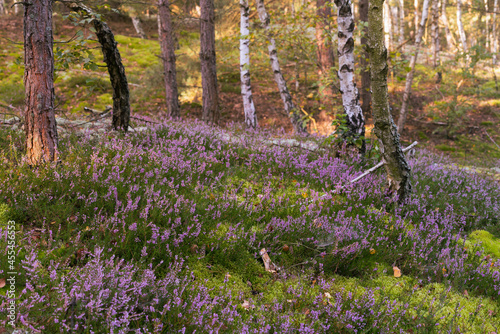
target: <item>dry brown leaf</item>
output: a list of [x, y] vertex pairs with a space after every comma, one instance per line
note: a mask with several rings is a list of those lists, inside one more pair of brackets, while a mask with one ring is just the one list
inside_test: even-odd
[[251, 305], [250, 304], [247, 300], [244, 300], [243, 304], [241, 306], [246, 309], [248, 309], [246, 310], [250, 309]]
[[394, 266], [393, 268], [394, 272], [394, 277], [401, 277], [402, 273], [401, 275], [401, 271], [398, 267]]

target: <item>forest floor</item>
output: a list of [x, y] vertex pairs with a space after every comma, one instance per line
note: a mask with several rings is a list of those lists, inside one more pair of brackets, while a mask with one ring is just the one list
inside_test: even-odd
[[[425, 53], [420, 55], [413, 87], [407, 124], [402, 135], [403, 144], [408, 144], [416, 140], [420, 142], [420, 146], [436, 152], [443, 152], [464, 164], [473, 163], [490, 167], [495, 165], [500, 156], [500, 93], [495, 90], [495, 84], [487, 61], [480, 62], [473, 68], [464, 73], [460, 64], [449, 54], [443, 56], [443, 81], [439, 84], [435, 84], [435, 71], [428, 65], [430, 57]], [[133, 114], [155, 116], [165, 114], [164, 92], [155, 20], [145, 21], [144, 26], [149, 39], [143, 40], [137, 38], [131, 22], [123, 20], [109, 23], [116, 34], [130, 83]], [[71, 65], [67, 70], [60, 67], [57, 72], [56, 91], [59, 117], [74, 118], [84, 115], [83, 106], [103, 111], [105, 106], [111, 104], [112, 93], [105, 68], [100, 68], [96, 71], [85, 70], [82, 65]], [[22, 29], [22, 17], [9, 16], [0, 20], [0, 28], [2, 32], [0, 62], [3, 71], [0, 80], [0, 111], [19, 114], [23, 103], [23, 88], [22, 43]], [[290, 122], [282, 107], [282, 103], [269, 70], [265, 52], [257, 41], [252, 54], [252, 86], [260, 127], [291, 132]], [[243, 122], [244, 118], [240, 89], [237, 40], [232, 36], [218, 38], [218, 66], [220, 90], [221, 125]], [[201, 81], [198, 57], [198, 33], [193, 27], [179, 33], [178, 72], [183, 117], [200, 119], [201, 115]], [[299, 90], [295, 91], [293, 64], [289, 55], [283, 54], [282, 65], [293, 95], [299, 105], [312, 116], [320, 109], [314, 65], [302, 69], [299, 74]], [[76, 31], [81, 30], [85, 36], [89, 32], [87, 28], [77, 28], [56, 15], [55, 47], [62, 50], [60, 59], [75, 59], [85, 56], [72, 54], [71, 44], [58, 43], [74, 38]], [[389, 78], [390, 103], [396, 120], [401, 103], [404, 86], [404, 59], [394, 59], [391, 63], [393, 72]], [[341, 97], [337, 92], [332, 98], [329, 114], [332, 120], [341, 113]], [[91, 44], [97, 63], [102, 63], [97, 44]], [[366, 115], [368, 138], [373, 126], [371, 115]]]
[[[164, 117], [163, 85], [153, 24], [147, 26], [150, 40], [135, 39], [131, 25], [123, 22], [112, 24], [131, 83], [134, 129], [126, 134], [108, 131], [103, 121], [92, 131], [82, 131], [90, 114], [81, 112], [85, 106], [102, 111], [112, 100], [105, 69], [86, 70], [79, 64], [56, 72], [57, 115], [61, 129], [58, 164], [33, 168], [24, 161], [25, 138], [17, 125], [0, 126], [0, 256], [4, 259], [13, 247], [14, 257], [0, 263], [0, 313], [7, 314], [8, 290], [16, 296], [15, 325], [32, 333], [210, 333], [444, 333], [499, 333], [500, 322], [500, 187], [492, 168], [499, 168], [498, 131], [500, 100], [489, 78], [471, 77], [457, 88], [461, 75], [449, 69], [437, 90], [431, 80], [432, 72], [423, 64], [419, 65], [408, 129], [403, 135], [405, 144], [416, 139], [422, 143], [408, 158], [413, 174], [413, 193], [407, 205], [400, 206], [386, 194], [384, 171], [374, 172], [353, 185], [348, 182], [379, 161], [375, 140], [370, 136], [368, 155], [362, 158], [348, 150], [334, 150], [324, 136], [294, 137], [286, 132], [290, 127], [267, 69], [265, 54], [255, 54], [255, 93], [261, 128], [255, 131], [243, 129], [235, 41], [218, 41], [223, 127], [213, 128], [199, 121], [200, 95], [195, 31], [180, 34], [178, 62], [184, 120], [176, 122]], [[0, 20], [2, 34], [0, 60], [0, 106], [10, 119], [21, 114], [23, 99], [22, 45], [11, 42], [21, 40], [21, 19]], [[295, 95], [306, 111], [317, 107], [313, 71], [300, 82], [302, 89]], [[57, 21], [57, 41], [72, 39], [75, 28]], [[403, 81], [390, 86], [395, 110]], [[317, 146], [319, 150], [289, 145], [291, 138]], [[0, 318], [0, 334], [12, 333], [6, 318]], [[13, 281], [8, 277], [13, 269], [18, 273]]]

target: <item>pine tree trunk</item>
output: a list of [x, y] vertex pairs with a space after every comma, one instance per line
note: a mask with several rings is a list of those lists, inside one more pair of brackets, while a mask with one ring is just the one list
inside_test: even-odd
[[434, 69], [437, 70], [436, 74], [436, 83], [440, 83], [442, 76], [441, 71], [436, 69], [440, 66], [440, 54], [439, 56], [440, 48], [439, 27], [440, 5], [438, 0], [433, 0], [432, 7], [432, 21], [431, 28], [432, 42], [433, 64]]
[[145, 39], [146, 37], [146, 35], [142, 26], [142, 23], [139, 17], [138, 16], [134, 16], [130, 19], [132, 19], [132, 22], [137, 34], [138, 34], [141, 39]]
[[249, 73], [250, 64], [249, 45], [250, 41], [248, 37], [250, 33], [249, 30], [249, 9], [248, 0], [240, 0], [240, 13], [241, 17], [240, 26], [240, 67], [241, 89], [245, 119], [245, 123], [248, 128], [256, 128], [258, 125], [255, 107], [254, 105], [251, 87], [250, 71]]
[[180, 109], [178, 97], [175, 46], [173, 35], [174, 31], [172, 21], [170, 9], [170, 0], [158, 0], [158, 17], [159, 39], [161, 48], [164, 73], [164, 77], [166, 96], [166, 101], [169, 115], [174, 118], [180, 118]]
[[33, 0], [29, 5], [25, 5], [24, 20], [24, 29], [25, 71], [24, 75], [25, 93], [25, 130], [27, 150], [27, 159], [31, 165], [57, 161], [58, 157], [58, 137], [54, 109], [54, 101], [55, 97], [53, 80], [54, 66], [52, 22], [52, 0]]
[[446, 11], [446, 8], [447, 0], [441, 0], [442, 2], [442, 19], [445, 30], [446, 37], [447, 43], [447, 48], [457, 47], [456, 46], [456, 42], [450, 29]]
[[[468, 53], [468, 49], [466, 35], [463, 27], [461, 6], [462, 6], [461, 0], [457, 0], [457, 24], [463, 53], [466, 54]], [[466, 60], [468, 63], [468, 55], [466, 55]]]
[[217, 78], [216, 63], [215, 40], [215, 13], [213, 0], [200, 0], [200, 9], [201, 13], [200, 18], [200, 54], [202, 81], [202, 87], [203, 91], [202, 96], [203, 101], [202, 114], [203, 121], [209, 124], [219, 124], [220, 113], [218, 105], [218, 93]]
[[272, 36], [270, 30], [270, 18], [266, 11], [264, 4], [264, 0], [256, 0], [257, 4], [257, 10], [263, 27], [266, 31], [269, 42], [268, 46], [268, 50], [275, 81], [278, 87], [282, 101], [283, 101], [286, 114], [288, 114], [291, 120], [295, 133], [306, 133], [306, 129], [302, 121], [299, 109], [295, 106], [282, 73], [281, 70], [278, 59], [275, 40]]
[[384, 0], [370, 0], [368, 27], [369, 33], [369, 42], [368, 46], [370, 55], [370, 62], [373, 98], [374, 131], [379, 139], [381, 151], [388, 182], [388, 193], [398, 196], [398, 202], [403, 203], [407, 200], [411, 192], [411, 172], [401, 147], [399, 139], [399, 135], [389, 110], [387, 79], [388, 68], [387, 61], [387, 50], [384, 45], [383, 14], [382, 10]]
[[429, 4], [430, 0], [424, 0], [422, 11], [422, 15], [420, 24], [416, 33], [415, 48], [414, 53], [410, 61], [410, 70], [407, 74], [406, 78], [406, 82], [402, 105], [400, 111], [398, 122], [398, 129], [401, 134], [403, 132], [406, 119], [407, 115], [408, 102], [411, 91], [411, 87], [414, 75], [415, 67], [417, 60], [418, 55], [427, 19], [428, 13]]
[[[369, 57], [368, 52], [366, 47], [368, 39], [367, 38], [367, 30], [368, 29], [364, 28], [365, 33], [362, 35], [361, 42], [363, 49], [360, 62], [361, 70], [361, 90], [362, 110], [364, 115], [369, 115], [371, 111], [371, 93], [370, 84], [371, 86], [369, 63], [368, 61]], [[360, 0], [359, 5], [359, 20], [367, 24], [368, 20], [368, 12], [369, 0]]]
[[361, 153], [364, 153], [365, 145], [364, 137], [365, 131], [365, 122], [362, 110], [359, 104], [359, 96], [354, 77], [354, 44], [353, 33], [355, 26], [351, 10], [351, 0], [335, 0], [338, 10], [338, 47], [339, 69], [338, 73], [340, 84], [340, 88], [347, 125], [349, 130], [344, 136], [353, 140], [362, 139]]
[[331, 127], [331, 121], [328, 116], [326, 110], [331, 110], [333, 106], [333, 88], [331, 75], [334, 64], [334, 52], [332, 42], [330, 38], [324, 36], [326, 28], [331, 24], [332, 13], [330, 3], [330, 1], [324, 0], [317, 0], [316, 4], [317, 10], [316, 38], [317, 48], [319, 87], [319, 95], [322, 108], [318, 115], [317, 122], [318, 129], [322, 135], [327, 135], [333, 130]]

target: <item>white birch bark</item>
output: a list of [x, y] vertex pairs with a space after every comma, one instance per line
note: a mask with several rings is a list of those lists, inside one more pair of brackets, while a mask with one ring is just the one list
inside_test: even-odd
[[391, 11], [391, 24], [392, 22], [391, 29], [391, 40], [393, 44], [393, 48], [397, 48], [396, 42], [396, 38], [399, 34], [399, 30], [398, 28], [399, 24], [398, 11], [398, 6], [390, 5], [389, 7]]
[[404, 43], [404, 20], [405, 16], [404, 9], [404, 0], [398, 0], [398, 16], [399, 22], [398, 20], [399, 33], [398, 44], [401, 45]]
[[456, 48], [456, 42], [450, 29], [446, 11], [446, 8], [447, 0], [442, 0], [442, 19], [445, 30], [446, 37], [447, 43], [447, 47], [450, 48], [453, 46]]
[[[462, 12], [461, 8], [462, 4], [461, 0], [457, 0], [457, 23], [460, 39], [461, 44], [462, 46], [462, 50], [464, 54], [467, 54], [468, 50], [467, 41], [465, 31], [463, 27], [462, 18]], [[468, 55], [466, 55], [466, 59], [468, 63]]]
[[132, 15], [132, 22], [137, 34], [138, 34], [141, 39], [145, 39], [146, 37], [146, 35], [142, 26], [142, 25], [141, 21], [139, 17], [134, 15], [133, 17]]
[[256, 112], [253, 100], [251, 88], [250, 72], [249, 71], [250, 64], [249, 45], [250, 41], [248, 37], [249, 35], [249, 9], [248, 0], [240, 0], [240, 13], [241, 17], [240, 28], [240, 67], [241, 89], [245, 119], [245, 124], [250, 128], [257, 128], [257, 122]]
[[275, 39], [271, 36], [270, 18], [266, 11], [264, 4], [264, 0], [256, 0], [257, 4], [257, 9], [259, 17], [266, 32], [269, 41], [268, 50], [275, 81], [278, 87], [282, 101], [283, 101], [285, 111], [289, 116], [296, 133], [305, 133], [306, 129], [301, 119], [301, 116], [298, 109], [295, 105], [293, 101], [282, 73], [281, 70], [278, 59]]
[[415, 33], [417, 32], [419, 24], [419, 0], [414, 0], [414, 19]]
[[6, 13], [5, 8], [5, 4], [4, 0], [0, 0], [0, 15], [2, 15]]
[[[354, 78], [354, 45], [353, 32], [355, 27], [351, 9], [351, 0], [335, 0], [338, 9], [337, 13], [338, 27], [338, 47], [339, 69], [338, 73], [343, 105], [346, 116], [347, 125], [350, 132], [344, 135], [356, 139], [364, 137], [365, 131], [365, 122], [362, 110], [359, 101], [359, 95]], [[364, 153], [364, 139], [360, 153]]]
[[406, 79], [405, 90], [403, 96], [403, 100], [402, 105], [400, 111], [398, 122], [398, 129], [401, 134], [403, 132], [404, 126], [406, 120], [408, 103], [409, 97], [411, 93], [411, 87], [414, 75], [415, 67], [417, 60], [421, 42], [424, 31], [428, 15], [429, 4], [430, 0], [424, 0], [421, 19], [420, 24], [416, 33], [415, 48], [414, 53], [410, 61], [410, 70], [407, 74]]
[[[437, 69], [440, 64], [440, 48], [439, 27], [440, 5], [439, 0], [433, 0], [432, 7], [432, 18], [431, 27], [432, 43], [433, 65], [434, 69]], [[436, 77], [436, 81], [438, 84], [441, 80], [441, 72], [437, 70]]]
[[392, 50], [392, 20], [391, 16], [392, 16], [391, 12], [390, 7], [387, 1], [384, 1], [383, 9], [384, 21], [385, 41], [385, 45], [386, 45], [389, 52]]
[[493, 53], [492, 59], [494, 67], [497, 63], [498, 43], [498, 38], [497, 33], [498, 35], [498, 29], [497, 24], [498, 26], [497, 17], [497, 13], [499, 9], [498, 0], [494, 0], [493, 18], [492, 21], [493, 22], [492, 27], [492, 39], [491, 43], [492, 47], [492, 55]]
[[485, 17], [486, 39], [486, 46], [487, 50], [491, 51], [490, 34], [490, 21], [491, 15], [489, 9], [489, 5], [488, 0], [484, 0], [486, 14]]

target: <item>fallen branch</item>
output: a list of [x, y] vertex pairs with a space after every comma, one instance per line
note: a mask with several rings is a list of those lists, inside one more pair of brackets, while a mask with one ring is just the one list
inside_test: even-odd
[[486, 129], [483, 128], [484, 133], [485, 133], [492, 143], [500, 150], [500, 146], [496, 143], [488, 133], [486, 130]]
[[[378, 164], [366, 171], [362, 174], [349, 182], [351, 184], [356, 182], [364, 177], [369, 174], [381, 167], [385, 164], [385, 161], [382, 161], [378, 163]], [[416, 141], [407, 147], [403, 149], [402, 148], [403, 153], [408, 151], [417, 145], [419, 143]]]
[[160, 125], [161, 123], [156, 122], [147, 120], [132, 116], [129, 117], [132, 119], [134, 119], [149, 123], [153, 124], [157, 124]]

